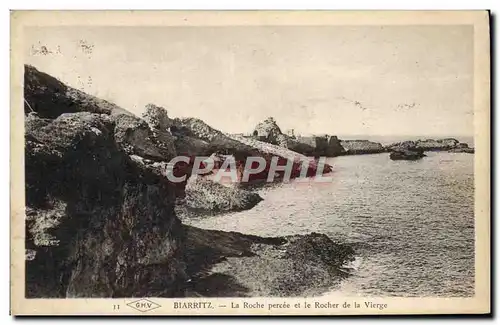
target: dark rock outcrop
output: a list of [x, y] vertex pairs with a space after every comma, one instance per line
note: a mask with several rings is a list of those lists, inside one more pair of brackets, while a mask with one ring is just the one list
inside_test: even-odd
[[154, 296], [177, 296], [179, 284], [185, 281], [184, 269], [177, 234], [180, 230], [180, 223], [173, 212], [175, 197], [173, 186], [164, 179], [132, 161], [115, 140], [115, 130], [117, 126], [108, 116], [84, 112], [62, 115], [51, 121], [36, 121], [36, 116], [27, 117], [25, 160], [26, 186], [26, 249], [30, 250], [32, 257], [26, 263], [26, 296], [31, 297], [111, 297]]
[[425, 151], [438, 151], [449, 150], [455, 148], [459, 143], [459, 141], [455, 139], [449, 138], [445, 138], [447, 139], [440, 139], [436, 140], [432, 139], [418, 140], [415, 145], [417, 148], [421, 148]]
[[336, 136], [323, 135], [321, 136], [290, 136], [282, 133], [274, 118], [270, 117], [258, 124], [253, 132], [253, 138], [259, 141], [279, 146], [296, 152], [306, 156], [315, 157], [323, 156], [330, 157], [338, 156], [344, 154], [345, 150], [340, 144], [340, 142]]
[[[173, 211], [175, 189], [163, 177], [147, 165], [128, 155], [114, 139], [116, 126], [109, 116], [88, 113], [62, 114], [56, 120], [42, 120], [35, 116], [27, 116], [26, 171], [27, 196], [26, 241], [27, 297], [118, 297], [151, 296], [167, 297], [191, 295], [202, 296], [238, 296], [250, 293], [259, 295], [300, 295], [314, 290], [322, 291], [337, 283], [341, 274], [340, 265], [353, 254], [347, 247], [335, 244], [325, 236], [319, 235], [285, 237], [270, 239], [234, 233], [196, 229], [182, 226]], [[261, 280], [264, 284], [264, 291], [259, 284]], [[313, 267], [315, 276], [310, 276]]]
[[343, 267], [345, 263], [353, 260], [354, 252], [350, 246], [335, 242], [323, 234], [312, 233], [307, 235], [300, 235], [270, 238], [247, 235], [235, 232], [210, 231], [192, 227], [186, 227], [186, 243], [189, 253], [187, 260], [188, 273], [193, 275], [186, 292], [191, 296], [219, 297], [252, 296], [306, 296], [323, 293], [339, 283], [340, 279], [344, 278], [348, 274]]
[[340, 141], [337, 136], [325, 135], [321, 136], [297, 136], [296, 141], [301, 144], [305, 144], [309, 146], [313, 150], [308, 153], [303, 154], [314, 156], [319, 156], [334, 157], [339, 156], [345, 154], [345, 150], [342, 146]]
[[[196, 139], [202, 141], [208, 145], [208, 150], [210, 153], [215, 153], [229, 155], [235, 155], [250, 156], [257, 152], [254, 148], [244, 144], [213, 128], [200, 119], [194, 118], [186, 118], [178, 119], [173, 119], [173, 123], [178, 133], [179, 137], [187, 137]], [[179, 154], [183, 148], [179, 148]]]
[[158, 138], [158, 133], [155, 135], [145, 121], [135, 116], [123, 114], [112, 116], [115, 126], [114, 137], [117, 144], [126, 152], [130, 155], [137, 155], [150, 160], [159, 161], [168, 161], [176, 155], [175, 149], [172, 144], [173, 144], [172, 137], [167, 140], [164, 134], [162, 138]]
[[265, 120], [257, 125], [253, 131], [253, 135], [257, 140], [269, 143], [287, 148], [287, 143], [285, 135], [282, 132], [280, 128], [273, 117], [270, 117]]
[[[117, 108], [105, 109], [107, 104], [91, 98], [88, 102], [82, 102], [80, 98], [72, 99], [56, 79], [27, 67], [25, 95], [32, 101], [25, 117], [26, 253], [26, 297], [180, 297], [188, 295], [221, 296], [237, 296], [246, 293], [269, 295], [306, 295], [310, 290], [327, 290], [343, 273], [340, 266], [352, 257], [352, 248], [332, 242], [327, 236], [316, 234], [275, 238], [265, 238], [221, 231], [203, 230], [182, 225], [174, 210], [179, 184], [171, 184], [164, 175], [166, 160], [176, 154], [171, 145], [174, 139], [172, 126], [166, 131], [165, 121], [156, 123], [152, 114], [144, 121]], [[190, 175], [190, 165], [178, 172]], [[209, 144], [213, 140], [205, 136], [205, 142]], [[235, 202], [234, 205], [241, 206], [246, 202]], [[259, 287], [259, 280], [264, 284], [264, 289]], [[259, 152], [263, 150], [251, 147]]]
[[422, 150], [397, 149], [399, 150], [392, 151], [389, 156], [391, 160], [418, 160], [424, 157], [425, 157], [425, 155]]
[[471, 153], [471, 154], [475, 153], [475, 149], [474, 148], [464, 147], [458, 147], [460, 148], [456, 148], [449, 150], [449, 152], [454, 153]]
[[326, 138], [327, 141], [325, 149], [325, 155], [329, 157], [333, 157], [345, 154], [345, 149], [342, 145], [338, 137], [336, 136], [331, 136], [327, 135]]
[[246, 190], [240, 188], [236, 186], [224, 185], [202, 176], [192, 177], [187, 181], [185, 191], [186, 195], [183, 202], [185, 207], [193, 212], [208, 213], [212, 214], [222, 212], [247, 210], [252, 208], [264, 199], [259, 194]]
[[456, 153], [471, 153], [471, 154], [475, 153], [475, 149], [474, 148], [470, 148], [467, 143], [457, 143], [455, 147], [449, 150], [449, 152]]
[[174, 144], [174, 139], [170, 130], [173, 125], [173, 121], [168, 117], [167, 110], [161, 107], [157, 106], [153, 104], [147, 104], [145, 110], [145, 111], [142, 115], [142, 117], [152, 131], [154, 136], [168, 151], [173, 152], [177, 152]]
[[372, 154], [385, 152], [386, 150], [383, 145], [379, 143], [366, 140], [341, 140], [341, 145], [345, 150], [345, 154], [349, 155]]

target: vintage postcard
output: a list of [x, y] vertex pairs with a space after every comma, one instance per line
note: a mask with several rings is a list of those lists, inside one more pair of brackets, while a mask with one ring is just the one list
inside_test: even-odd
[[11, 310], [14, 315], [387, 315], [414, 314], [489, 314], [490, 310], [490, 62], [489, 12], [483, 11], [14, 11], [11, 15]]

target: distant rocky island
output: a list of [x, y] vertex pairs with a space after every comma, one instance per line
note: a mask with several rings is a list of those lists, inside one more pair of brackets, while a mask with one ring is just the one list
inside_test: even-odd
[[457, 139], [450, 138], [436, 140], [432, 139], [399, 142], [388, 146], [386, 148], [390, 153], [390, 158], [393, 160], [416, 160], [425, 157], [424, 151], [445, 151], [457, 153], [474, 153], [474, 148], [469, 148], [468, 144], [459, 142]]
[[346, 155], [355, 155], [374, 154], [387, 152], [390, 153], [390, 157], [398, 157], [393, 160], [408, 158], [410, 160], [420, 159], [426, 155], [422, 152], [429, 151], [445, 151], [459, 153], [474, 153], [474, 149], [469, 147], [467, 143], [461, 143], [456, 139], [451, 138], [439, 139], [425, 139], [413, 141], [406, 141], [395, 143], [385, 146], [380, 143], [362, 139], [356, 140], [343, 140], [334, 135], [315, 135], [311, 136], [291, 135], [284, 134], [273, 117], [270, 117], [257, 125], [252, 133], [253, 134], [239, 135], [241, 137], [251, 138], [285, 148], [309, 156], [319, 156], [334, 157]]
[[[198, 118], [171, 118], [164, 108], [151, 104], [146, 106], [143, 115], [139, 117], [116, 105], [73, 88], [31, 66], [26, 65], [24, 79], [26, 222], [26, 297], [128, 297], [151, 296], [161, 297], [244, 296], [299, 296], [316, 288], [318, 292], [326, 290], [347, 274], [342, 266], [353, 258], [353, 249], [322, 234], [313, 234], [267, 238], [232, 232], [199, 229], [181, 223], [192, 212], [220, 213], [250, 209], [263, 200], [257, 193], [238, 185], [216, 183], [208, 175], [192, 178], [193, 163], [180, 164], [173, 172], [178, 176], [187, 176], [183, 183], [170, 183], [165, 176], [165, 165], [174, 156], [234, 156], [239, 163], [250, 156], [293, 161], [293, 177], [297, 177], [302, 168], [301, 161], [308, 158], [306, 176], [314, 176], [319, 168], [316, 158], [321, 156], [334, 157], [346, 155], [401, 152], [404, 160], [407, 152], [438, 150], [473, 153], [473, 149], [455, 139], [408, 141], [387, 146], [365, 140], [342, 140], [333, 135], [303, 136], [287, 135], [282, 132], [274, 118], [269, 118], [258, 124], [250, 135], [229, 135], [215, 129]], [[222, 261], [229, 261], [231, 269], [215, 272], [212, 268]], [[254, 174], [251, 182], [259, 183], [267, 173]], [[322, 172], [330, 173], [333, 167], [327, 164]], [[279, 182], [282, 175], [276, 173], [274, 181]], [[261, 273], [266, 276], [256, 278]]]

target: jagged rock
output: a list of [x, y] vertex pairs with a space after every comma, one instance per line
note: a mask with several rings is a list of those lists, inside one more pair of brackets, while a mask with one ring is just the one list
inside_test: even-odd
[[301, 141], [297, 139], [294, 139], [288, 138], [286, 148], [290, 150], [301, 154], [309, 157], [320, 156], [317, 149], [313, 146], [307, 143]]
[[436, 139], [438, 140], [431, 139], [411, 141], [405, 141], [392, 144], [386, 147], [388, 151], [415, 150], [422, 151], [447, 151], [457, 153], [474, 153], [474, 148], [469, 148], [468, 144], [464, 143], [460, 143], [458, 140], [451, 138], [446, 138], [444, 139]]
[[475, 149], [473, 148], [469, 148], [468, 144], [466, 143], [460, 143], [456, 144], [455, 148], [450, 149], [449, 152], [456, 153], [471, 153], [471, 154], [475, 153]]
[[315, 149], [310, 145], [303, 142], [300, 142], [287, 135], [283, 134], [280, 128], [273, 117], [269, 117], [265, 121], [258, 123], [253, 132], [253, 138], [257, 140], [275, 145], [292, 150], [296, 152], [310, 156], [313, 156], [315, 153]]
[[177, 136], [174, 142], [175, 148], [179, 156], [185, 156], [192, 157], [199, 156], [209, 156], [213, 153], [213, 149], [208, 142], [203, 140], [192, 137], [186, 136]]
[[261, 196], [256, 193], [233, 186], [227, 186], [213, 181], [204, 177], [199, 176], [197, 177], [193, 177], [188, 180], [185, 191], [186, 191], [185, 204], [189, 209], [205, 212], [217, 212], [238, 211], [250, 209], [263, 200]]
[[211, 142], [221, 137], [225, 137], [223, 133], [213, 128], [201, 120], [196, 118], [183, 118], [181, 119], [175, 119], [174, 122], [175, 126], [179, 127], [179, 128], [183, 127], [188, 130], [190, 135], [208, 142]]
[[51, 121], [36, 122], [32, 116], [26, 126], [25, 166], [27, 219], [26, 224], [26, 246], [32, 256], [26, 263], [26, 297], [111, 297], [154, 296], [179, 296], [178, 285], [186, 280], [178, 250], [179, 240], [176, 235], [181, 224], [173, 212], [175, 198], [173, 187], [161, 177], [131, 160], [114, 140], [114, 122], [106, 115], [84, 113], [64, 114]]
[[272, 117], [270, 117], [258, 124], [253, 132], [253, 139], [286, 148], [306, 156], [321, 156], [334, 157], [343, 154], [345, 151], [336, 136], [323, 135], [321, 136], [290, 136], [282, 133], [280, 128]]
[[142, 114], [142, 118], [149, 124], [152, 129], [167, 130], [173, 125], [173, 121], [169, 118], [167, 110], [164, 108], [150, 103], [146, 105], [145, 110], [146, 111]]
[[276, 137], [276, 144], [280, 146], [285, 148], [289, 148], [289, 142], [291, 142], [291, 139], [287, 139], [289, 138], [285, 135], [283, 134], [278, 134]]
[[374, 142], [367, 140], [341, 140], [341, 146], [345, 149], [345, 153], [349, 155], [370, 154], [385, 152], [387, 150], [380, 143]]
[[416, 141], [416, 146], [417, 148], [421, 148], [426, 151], [434, 151], [449, 150], [456, 147], [459, 143], [459, 141], [455, 139], [451, 138], [447, 138], [445, 139], [440, 139], [436, 140], [432, 139], [420, 140]]
[[283, 136], [283, 134], [280, 129], [273, 117], [270, 117], [265, 120], [257, 125], [253, 131], [253, 135], [257, 140], [277, 145], [281, 146], [286, 147], [286, 140]]
[[[265, 158], [267, 162], [267, 169], [260, 173], [251, 176], [251, 181], [263, 180], [267, 180], [267, 173], [272, 157], [278, 157], [282, 160], [291, 159], [295, 162], [294, 171], [300, 170], [301, 160], [306, 159], [311, 161], [307, 175], [314, 176], [316, 171], [317, 163], [298, 153], [283, 147], [241, 136], [233, 135], [229, 136], [211, 127], [201, 120], [193, 118], [185, 119], [174, 119], [174, 125], [178, 134], [175, 141], [176, 149], [178, 154], [190, 155], [194, 153], [205, 156], [209, 156], [213, 154], [224, 155], [232, 155], [238, 164], [245, 164], [246, 158], [252, 156], [257, 156]], [[325, 174], [331, 171], [331, 166], [326, 165], [324, 171]], [[297, 177], [299, 173], [293, 173], [292, 177]], [[181, 135], [180, 130], [183, 130]]]
[[172, 137], [166, 133], [160, 133], [160, 137], [152, 131], [146, 122], [138, 117], [124, 114], [111, 116], [115, 124], [115, 140], [118, 145], [130, 155], [135, 154], [150, 159], [158, 161], [168, 161], [176, 155], [175, 149], [173, 145]]
[[170, 152], [175, 153], [176, 151], [174, 143], [174, 139], [169, 129], [173, 126], [173, 121], [169, 118], [167, 112], [164, 108], [157, 106], [153, 104], [147, 104], [145, 111], [142, 115], [142, 117], [148, 124], [153, 133], [153, 136]]
[[[173, 120], [175, 131], [178, 136], [176, 142], [176, 147], [179, 152], [202, 152], [210, 156], [212, 153], [228, 155], [237, 155], [243, 159], [258, 153], [255, 149], [236, 140], [223, 133], [220, 131], [213, 128], [200, 119], [194, 118], [185, 118], [181, 119], [175, 119]], [[194, 147], [188, 147], [191, 143]]]
[[186, 241], [190, 252], [186, 259], [189, 273], [194, 275], [187, 289], [193, 296], [219, 297], [252, 296], [279, 296], [283, 297], [296, 296], [305, 296], [322, 293], [339, 284], [340, 280], [349, 274], [342, 268], [345, 263], [353, 260], [354, 251], [351, 247], [333, 241], [325, 235], [314, 233], [310, 234], [270, 238], [246, 235], [235, 232], [209, 231], [193, 227], [186, 227]]
[[417, 160], [422, 158], [426, 156], [425, 155], [422, 150], [415, 150], [401, 149], [397, 149], [399, 150], [392, 151], [389, 155], [391, 160]]
[[410, 141], [412, 140], [408, 141], [405, 141], [396, 143], [386, 146], [386, 150], [390, 151], [397, 150], [408, 150], [415, 149], [417, 146], [417, 142], [415, 141]]
[[326, 138], [327, 138], [327, 142], [325, 150], [325, 155], [329, 157], [333, 157], [345, 154], [345, 150], [342, 146], [340, 141], [337, 136], [331, 136], [327, 135]]

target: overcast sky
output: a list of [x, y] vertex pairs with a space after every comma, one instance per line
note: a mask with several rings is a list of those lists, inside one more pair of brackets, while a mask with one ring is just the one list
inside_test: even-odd
[[[148, 102], [167, 108], [170, 116], [191, 116], [200, 118], [225, 132], [250, 132], [258, 122], [272, 115], [284, 130], [292, 128], [298, 133], [316, 133], [370, 135], [473, 135], [473, 31], [472, 26], [458, 26], [408, 26], [242, 27], [81, 27], [26, 29], [26, 62], [72, 86], [115, 103], [139, 115]], [[51, 53], [40, 54], [40, 46], [46, 46]]]

